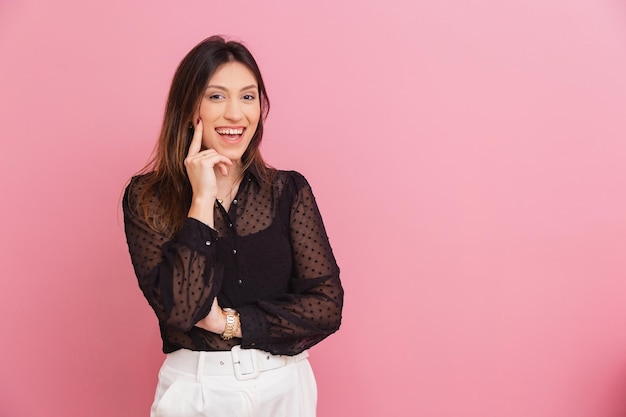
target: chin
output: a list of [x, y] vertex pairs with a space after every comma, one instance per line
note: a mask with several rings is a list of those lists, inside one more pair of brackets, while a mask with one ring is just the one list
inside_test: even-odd
[[232, 153], [226, 152], [222, 154], [225, 156], [233, 162], [240, 162], [242, 157], [243, 153]]

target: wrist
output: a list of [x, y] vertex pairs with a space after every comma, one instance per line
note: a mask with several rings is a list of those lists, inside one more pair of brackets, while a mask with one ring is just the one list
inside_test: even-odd
[[188, 217], [194, 218], [206, 224], [211, 227], [213, 227], [213, 212], [215, 204], [215, 198], [196, 198], [194, 195], [190, 208], [188, 212]]
[[224, 318], [225, 325], [224, 326], [224, 330], [221, 334], [221, 338], [224, 340], [230, 340], [238, 333], [240, 325], [239, 314], [235, 309], [229, 308], [223, 308], [222, 311], [222, 315]]
[[205, 191], [206, 192], [198, 193], [193, 192], [191, 203], [192, 201], [192, 205], [203, 205], [210, 204], [214, 203], [217, 198], [217, 194], [215, 192]]

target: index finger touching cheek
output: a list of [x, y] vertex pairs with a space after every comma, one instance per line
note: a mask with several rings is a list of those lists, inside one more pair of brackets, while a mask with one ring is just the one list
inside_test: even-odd
[[202, 122], [199, 118], [198, 121], [194, 128], [194, 132], [189, 148], [188, 155], [194, 155], [200, 152], [202, 143], [202, 137], [203, 129]]

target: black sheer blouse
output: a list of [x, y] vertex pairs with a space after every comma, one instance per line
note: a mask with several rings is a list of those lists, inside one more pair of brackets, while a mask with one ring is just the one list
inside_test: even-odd
[[[303, 176], [294, 171], [275, 171], [272, 187], [262, 187], [254, 170], [249, 168], [227, 213], [218, 202], [215, 208], [214, 229], [194, 219], [188, 218], [177, 236], [167, 236], [155, 232], [135, 214], [137, 194], [142, 186], [142, 176], [134, 177], [126, 190], [123, 202], [125, 229], [131, 259], [142, 291], [158, 318], [165, 354], [183, 348], [193, 350], [229, 350], [234, 344], [241, 344], [243, 348], [257, 348], [276, 354], [295, 355], [319, 342], [339, 328], [343, 301], [343, 291], [339, 277], [339, 271], [311, 188]], [[215, 295], [221, 307], [231, 307], [239, 310], [243, 338], [223, 341], [219, 335], [193, 326], [208, 314]]]

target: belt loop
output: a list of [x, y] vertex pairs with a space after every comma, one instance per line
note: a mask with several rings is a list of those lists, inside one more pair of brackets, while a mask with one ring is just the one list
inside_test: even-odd
[[196, 382], [200, 383], [202, 380], [203, 372], [204, 374], [205, 356], [206, 352], [202, 351], [199, 352], [198, 360], [196, 376]]

